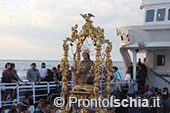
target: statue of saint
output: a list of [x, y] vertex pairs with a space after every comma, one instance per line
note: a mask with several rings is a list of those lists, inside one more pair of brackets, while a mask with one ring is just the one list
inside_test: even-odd
[[85, 49], [82, 53], [83, 60], [81, 61], [80, 66], [78, 70], [78, 75], [77, 73], [78, 77], [78, 84], [93, 84], [94, 74], [94, 65], [95, 65], [93, 61], [90, 59], [90, 54], [89, 56], [90, 51], [87, 49], [86, 51]]

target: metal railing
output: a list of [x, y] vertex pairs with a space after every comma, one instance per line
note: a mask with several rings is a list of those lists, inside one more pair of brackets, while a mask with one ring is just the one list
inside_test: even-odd
[[170, 84], [170, 81], [169, 81], [163, 77], [170, 77], [170, 75], [163, 75], [159, 74], [154, 71], [152, 71], [155, 75], [156, 76], [157, 76], [169, 84]]
[[[62, 82], [60, 82], [57, 84], [54, 82], [40, 82], [40, 84], [36, 84], [33, 82], [25, 82], [27, 83], [22, 82], [18, 84], [16, 83], [0, 83], [0, 108], [5, 107], [9, 107], [19, 102], [23, 102], [24, 98], [25, 98], [24, 94], [27, 92], [31, 92], [32, 93], [33, 103], [38, 103], [38, 101], [37, 99], [44, 96], [47, 97], [50, 92], [50, 91], [55, 90], [56, 87], [62, 85]], [[7, 90], [11, 90], [11, 91], [16, 93], [16, 96], [14, 93], [15, 98], [11, 99], [13, 100], [8, 99], [4, 101], [2, 101], [2, 93], [5, 93], [3, 92]], [[122, 81], [119, 81], [115, 82], [111, 82], [111, 90], [114, 90], [114, 88], [119, 88], [123, 85], [127, 84], [128, 83], [129, 85], [129, 82]], [[106, 84], [107, 83], [104, 83], [100, 81], [99, 84], [100, 89], [102, 86]], [[72, 87], [74, 83], [73, 81], [68, 84]], [[58, 95], [62, 96], [62, 93], [58, 94]], [[101, 90], [101, 92], [104, 92], [104, 90]], [[9, 96], [12, 93], [8, 93]]]

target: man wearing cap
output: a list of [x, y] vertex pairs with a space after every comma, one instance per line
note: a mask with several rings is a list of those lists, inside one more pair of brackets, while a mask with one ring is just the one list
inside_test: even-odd
[[27, 75], [26, 75], [29, 82], [40, 82], [41, 80], [40, 74], [38, 69], [36, 69], [36, 65], [37, 64], [33, 63], [32, 62], [31, 67], [28, 71], [27, 69]]

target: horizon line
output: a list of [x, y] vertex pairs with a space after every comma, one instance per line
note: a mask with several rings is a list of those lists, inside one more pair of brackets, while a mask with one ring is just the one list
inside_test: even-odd
[[[19, 61], [23, 60], [28, 61], [32, 61], [30, 60], [35, 61], [33, 60], [40, 61], [61, 61], [63, 59], [58, 60], [60, 59], [45, 59], [47, 60], [43, 59], [4, 59], [0, 58], [0, 61], [7, 60], [11, 61], [15, 60]], [[118, 60], [113, 60], [115, 61], [111, 60], [114, 62], [114, 61], [118, 62], [122, 62], [124, 61]], [[68, 61], [72, 61], [74, 60], [70, 60]]]

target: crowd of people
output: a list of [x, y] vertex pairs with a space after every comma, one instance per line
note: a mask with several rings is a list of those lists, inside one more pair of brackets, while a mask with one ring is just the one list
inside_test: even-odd
[[20, 102], [14, 105], [9, 109], [8, 113], [59, 113], [59, 108], [57, 107], [53, 104], [51, 106], [51, 101], [47, 99], [48, 100], [40, 99], [37, 105], [36, 110], [34, 105], [30, 105], [26, 104], [29, 102], [26, 103], [22, 102]]
[[[117, 88], [117, 89], [110, 93], [110, 95], [114, 95], [116, 98], [121, 100], [124, 99], [129, 99], [131, 96], [133, 99], [137, 99], [140, 97], [141, 99], [145, 99], [149, 100], [149, 106], [151, 107], [143, 107], [145, 108], [139, 107], [122, 107], [116, 108], [114, 109], [115, 113], [170, 113], [170, 96], [169, 89], [166, 87], [162, 88], [162, 89], [157, 87], [151, 86], [150, 87], [147, 83], [146, 85], [146, 80], [148, 80], [148, 76], [147, 71], [148, 71], [146, 65], [146, 57], [143, 61], [143, 64], [139, 58], [138, 61], [136, 69], [136, 81], [133, 80], [133, 66], [130, 66], [126, 71], [124, 79], [118, 74], [115, 76], [120, 76], [116, 79], [120, 81], [124, 80], [130, 82], [130, 86], [121, 86], [121, 88]], [[160, 99], [159, 103], [159, 107], [153, 107], [154, 105], [154, 99], [158, 97]], [[117, 69], [117, 67], [115, 71], [119, 70]], [[128, 87], [128, 90], [125, 89]]]
[[[115, 113], [170, 113], [170, 93], [168, 93], [168, 89], [166, 87], [162, 89], [160, 89], [157, 87], [150, 86], [148, 85], [145, 87], [144, 87], [140, 85], [141, 88], [142, 89], [137, 92], [132, 94], [124, 92], [124, 90], [122, 89], [116, 88], [118, 89], [114, 91], [109, 95], [114, 95], [116, 98], [121, 100], [126, 99], [130, 100], [130, 96], [131, 97], [134, 99], [147, 99], [149, 102], [149, 107], [137, 107], [139, 106], [135, 107], [136, 106], [132, 107], [123, 107], [123, 106], [116, 108], [114, 108]], [[157, 98], [158, 96], [160, 100], [159, 102], [159, 106], [152, 107], [154, 106], [154, 99]], [[156, 104], [157, 106], [157, 103]]]
[[[137, 65], [137, 78], [136, 84], [134, 84], [134, 82], [131, 84], [132, 88], [132, 90], [137, 83], [137, 90], [131, 92], [128, 84], [119, 88], [116, 88], [116, 90], [111, 90], [110, 96], [111, 95], [113, 95], [120, 100], [131, 97], [136, 98], [140, 97], [148, 99], [150, 103], [148, 104], [153, 104], [153, 97], [158, 97], [161, 99], [160, 104], [160, 108], [156, 107], [152, 108], [136, 108], [138, 107], [130, 108], [131, 107], [123, 108], [124, 107], [116, 108], [108, 108], [109, 113], [162, 113], [169, 113], [170, 111], [170, 95], [168, 89], [169, 88], [160, 89], [157, 87], [146, 85], [146, 79], [148, 79], [147, 74], [147, 68], [144, 62], [142, 63], [140, 58]], [[35, 84], [39, 84], [44, 81], [48, 82], [53, 81], [57, 84], [61, 81], [62, 81], [62, 75], [60, 71], [60, 65], [51, 69], [47, 68], [45, 63], [43, 62], [40, 69], [38, 69], [37, 70], [35, 62], [30, 65], [30, 69], [28, 69], [26, 75], [27, 81], [22, 81], [18, 75], [14, 63], [9, 63], [9, 62], [5, 64], [5, 68], [2, 73], [2, 83], [11, 83], [30, 82], [34, 82]], [[22, 103], [18, 103], [10, 108], [9, 113], [30, 113], [30, 111], [34, 111], [36, 113], [58, 113], [60, 109], [53, 105], [54, 96], [53, 98], [53, 92], [49, 93], [47, 98], [40, 99], [38, 103], [38, 104], [33, 103], [32, 99], [32, 94], [25, 94], [25, 99]], [[114, 66], [113, 68], [114, 72], [111, 76], [111, 82], [120, 81], [126, 81], [130, 83], [133, 78], [133, 66], [130, 66], [127, 70], [124, 77], [122, 77], [118, 70], [118, 67]], [[106, 76], [106, 72], [105, 68], [103, 68], [100, 73], [99, 77], [100, 81], [105, 82], [107, 78]], [[68, 73], [67, 77], [68, 81], [74, 81], [73, 69], [75, 68], [71, 67]], [[6, 102], [7, 96], [7, 94], [11, 93], [11, 90], [6, 90], [2, 92], [2, 100]], [[61, 87], [57, 87], [58, 92], [61, 92]], [[101, 90], [105, 88], [104, 84], [101, 88]], [[91, 111], [88, 113], [92, 113], [95, 111]]]
[[[37, 69], [36, 67], [36, 63], [32, 63], [30, 67], [31, 68], [27, 70], [26, 77], [28, 81], [29, 82], [33, 82], [37, 83], [37, 82], [39, 83], [41, 81], [53, 81], [57, 82], [62, 80], [62, 76], [60, 70], [59, 72], [60, 65], [58, 65], [58, 68], [54, 67], [51, 69], [46, 68], [46, 64], [43, 62], [40, 69]], [[9, 63], [9, 62], [5, 64], [5, 68], [2, 73], [2, 79], [1, 77], [2, 81], [0, 82], [7, 83], [18, 83], [19, 85], [19, 82], [25, 82], [23, 81], [22, 81], [18, 75], [16, 70], [15, 69], [15, 64], [13, 63]], [[68, 75], [69, 80], [71, 80], [71, 74], [69, 74], [69, 72], [71, 72], [70, 70], [68, 73]]]
[[[56, 83], [62, 80], [62, 76], [60, 70], [60, 66], [59, 64], [57, 68], [55, 67], [51, 68], [53, 69], [46, 68], [46, 64], [44, 62], [41, 64], [41, 68], [39, 69], [36, 68], [36, 64], [34, 63], [31, 64], [31, 68], [27, 70], [26, 77], [29, 82], [33, 82], [38, 83], [36, 82], [40, 83], [42, 81], [47, 81], [47, 82], [51, 81], [55, 81]], [[68, 81], [72, 80], [70, 79], [72, 76], [70, 77], [69, 71], [68, 73], [68, 79], [69, 77]]]

